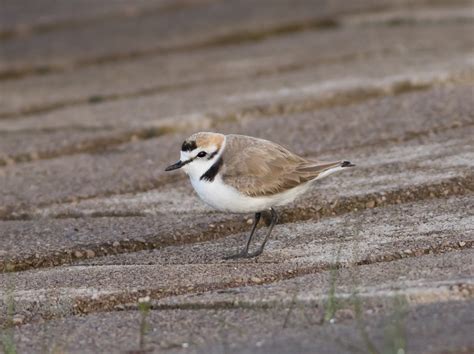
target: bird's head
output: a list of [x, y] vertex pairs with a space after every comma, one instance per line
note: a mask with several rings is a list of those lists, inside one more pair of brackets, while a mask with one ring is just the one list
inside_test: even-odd
[[166, 168], [165, 171], [170, 171], [182, 168], [191, 178], [199, 178], [209, 170], [220, 157], [225, 141], [225, 137], [223, 134], [207, 132], [200, 132], [192, 135], [184, 141], [181, 147], [180, 160]]

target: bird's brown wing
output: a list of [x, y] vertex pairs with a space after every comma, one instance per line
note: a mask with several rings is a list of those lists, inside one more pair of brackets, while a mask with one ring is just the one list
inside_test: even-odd
[[244, 194], [254, 197], [271, 195], [283, 192], [315, 178], [323, 171], [329, 168], [337, 166], [340, 162], [327, 164], [321, 164], [309, 161], [272, 142], [247, 136], [233, 135], [227, 135], [226, 144], [223, 156], [224, 163], [222, 174], [224, 182], [236, 188]]

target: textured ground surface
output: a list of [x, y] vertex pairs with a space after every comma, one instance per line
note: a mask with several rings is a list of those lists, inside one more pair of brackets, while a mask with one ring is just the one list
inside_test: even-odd
[[[474, 351], [474, 38], [474, 2], [461, 0], [249, 1], [198, 0], [62, 1], [3, 0], [0, 9], [0, 289], [1, 352], [15, 348], [21, 353], [32, 352], [282, 353], [470, 353]], [[327, 178], [299, 201], [280, 209], [281, 217], [264, 254], [257, 259], [224, 261], [223, 257], [242, 247], [253, 215], [220, 215], [200, 202], [182, 173], [166, 174], [163, 167], [176, 160], [182, 139], [198, 130], [240, 133], [274, 140], [307, 157], [324, 160], [349, 159], [358, 167]]]

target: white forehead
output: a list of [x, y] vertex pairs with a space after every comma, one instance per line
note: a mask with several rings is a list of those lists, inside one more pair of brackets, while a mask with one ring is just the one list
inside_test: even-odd
[[180, 154], [180, 159], [181, 161], [185, 161], [189, 159], [195, 157], [191, 154], [194, 152], [185, 151], [181, 151]]

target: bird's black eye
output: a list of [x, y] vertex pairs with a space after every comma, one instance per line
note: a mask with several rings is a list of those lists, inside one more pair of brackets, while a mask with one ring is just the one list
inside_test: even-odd
[[202, 151], [198, 153], [197, 157], [200, 157], [201, 158], [206, 156], [208, 154], [204, 151]]

